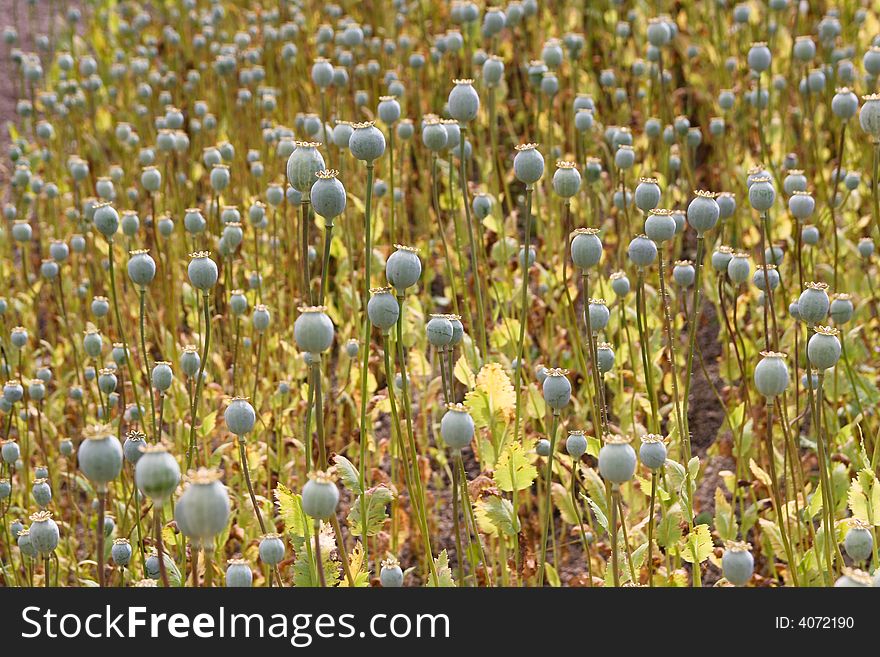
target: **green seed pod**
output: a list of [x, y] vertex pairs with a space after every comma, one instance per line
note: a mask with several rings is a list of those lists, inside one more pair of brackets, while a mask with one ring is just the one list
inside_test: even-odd
[[470, 414], [465, 406], [461, 404], [448, 404], [446, 412], [441, 420], [441, 435], [444, 441], [452, 450], [459, 450], [468, 446], [471, 442], [473, 438], [475, 430], [475, 424]]
[[603, 375], [610, 371], [613, 367], [615, 362], [615, 354], [610, 344], [602, 342], [604, 343], [598, 343], [596, 349], [597, 365], [600, 372]]
[[825, 370], [835, 366], [839, 359], [841, 354], [841, 345], [838, 336], [839, 331], [835, 328], [820, 326], [816, 326], [814, 335], [810, 337], [807, 347], [807, 354], [811, 364], [819, 370]]
[[848, 322], [852, 319], [854, 308], [851, 295], [846, 293], [840, 293], [833, 295], [830, 307], [830, 315], [835, 324], [843, 324]]
[[230, 432], [240, 437], [250, 434], [254, 427], [256, 419], [255, 409], [245, 397], [234, 397], [230, 402], [224, 413], [224, 420]]
[[786, 355], [778, 352], [767, 351], [761, 352], [762, 358], [755, 368], [753, 378], [759, 393], [769, 399], [774, 398], [782, 393], [789, 385], [789, 372], [785, 361]]
[[731, 258], [728, 263], [727, 270], [728, 276], [734, 284], [739, 285], [745, 282], [749, 278], [751, 271], [751, 265], [749, 261], [749, 257], [747, 253], [733, 253]]
[[719, 272], [726, 272], [730, 261], [733, 255], [733, 251], [731, 247], [722, 245], [718, 247], [711, 257], [712, 268]]
[[671, 212], [666, 209], [648, 209], [649, 213], [644, 225], [645, 235], [651, 240], [658, 244], [672, 239], [676, 233], [676, 225]]
[[318, 149], [320, 143], [299, 141], [296, 143], [296, 149], [287, 160], [286, 173], [290, 185], [302, 194], [304, 198], [308, 199], [313, 185], [316, 181], [316, 174], [326, 169], [324, 160]]
[[86, 354], [91, 358], [95, 359], [99, 358], [102, 350], [103, 342], [100, 334], [95, 327], [89, 324], [86, 330], [83, 342], [83, 347]]
[[380, 582], [383, 588], [394, 588], [403, 587], [404, 575], [399, 563], [393, 556], [390, 556], [381, 562], [380, 578]]
[[667, 456], [667, 450], [664, 437], [654, 434], [648, 434], [642, 437], [639, 452], [639, 457], [642, 463], [648, 468], [653, 471], [658, 470], [664, 466]]
[[294, 337], [300, 350], [313, 354], [319, 354], [327, 350], [332, 344], [335, 332], [333, 324], [326, 312], [326, 306], [302, 306], [298, 309], [301, 314], [296, 320], [294, 326]]
[[726, 548], [722, 555], [722, 572], [725, 578], [732, 584], [736, 586], [745, 586], [751, 578], [754, 571], [754, 560], [750, 550], [752, 545], [742, 542], [727, 541], [725, 545]]
[[247, 561], [243, 559], [231, 559], [227, 561], [227, 567], [225, 577], [227, 587], [232, 588], [238, 587], [243, 588], [248, 588], [252, 586], [253, 578], [253, 573]]
[[571, 430], [566, 440], [566, 451], [573, 459], [578, 460], [586, 453], [587, 447], [587, 441], [583, 431], [575, 430]]
[[399, 306], [395, 297], [392, 293], [392, 287], [383, 287], [370, 289], [371, 296], [367, 306], [368, 316], [372, 324], [381, 330], [386, 333], [397, 323], [399, 316]]
[[108, 425], [99, 425], [91, 428], [87, 433], [78, 450], [78, 461], [80, 470], [99, 491], [106, 489], [106, 485], [120, 474], [123, 460], [122, 447], [115, 436], [112, 428]]
[[116, 209], [110, 203], [101, 203], [94, 206], [93, 222], [95, 226], [108, 240], [112, 240], [119, 227], [119, 215]]
[[147, 446], [145, 434], [135, 430], [131, 430], [127, 435], [122, 447], [125, 460], [130, 463], [135, 464], [142, 456], [144, 452], [144, 448]]
[[621, 484], [630, 480], [634, 475], [637, 463], [637, 459], [635, 451], [630, 444], [631, 437], [607, 434], [604, 438], [605, 442], [599, 453], [598, 462], [599, 471], [602, 477], [613, 484]]
[[402, 295], [406, 289], [415, 285], [421, 276], [422, 268], [421, 262], [414, 248], [396, 244], [395, 252], [391, 254], [386, 262], [386, 277], [390, 285], [397, 290], [398, 295]]
[[554, 412], [558, 412], [568, 404], [571, 398], [572, 387], [570, 382], [567, 377], [568, 371], [563, 369], [554, 368], [547, 370], [547, 376], [542, 385], [542, 390], [544, 399], [547, 404]]
[[338, 172], [334, 170], [323, 170], [316, 173], [317, 179], [311, 190], [311, 199], [315, 212], [326, 220], [331, 220], [342, 214], [346, 206], [346, 191], [342, 183], [337, 178]]
[[775, 190], [769, 177], [761, 176], [751, 178], [748, 191], [750, 203], [754, 209], [760, 212], [766, 212], [773, 206], [776, 196]]
[[195, 345], [187, 345], [184, 348], [180, 358], [180, 363], [181, 369], [187, 377], [192, 378], [198, 375], [201, 362], [201, 358]]
[[442, 150], [447, 146], [448, 138], [447, 130], [437, 117], [431, 116], [424, 119], [422, 125], [422, 140], [424, 145], [430, 150], [436, 153]]
[[153, 387], [160, 391], [161, 393], [165, 393], [170, 388], [173, 381], [173, 373], [171, 367], [171, 363], [166, 361], [156, 361], [151, 373], [151, 380]]
[[132, 552], [132, 548], [129, 539], [125, 538], [116, 538], [113, 542], [111, 549], [111, 558], [116, 565], [124, 568], [130, 563]]
[[856, 562], [866, 562], [871, 556], [873, 548], [873, 539], [869, 525], [857, 519], [854, 518], [850, 520], [850, 527], [847, 532], [844, 539], [844, 545], [847, 555]]
[[334, 515], [339, 499], [339, 491], [333, 479], [328, 473], [317, 471], [309, 474], [309, 480], [302, 489], [302, 508], [307, 515], [315, 519], [325, 520]]
[[596, 266], [600, 261], [603, 251], [602, 243], [598, 235], [599, 231], [593, 228], [580, 228], [575, 231], [574, 237], [571, 241], [571, 254], [572, 260], [575, 266], [581, 269], [588, 269]]
[[687, 222], [696, 230], [698, 235], [701, 235], [715, 226], [720, 216], [720, 209], [716, 200], [713, 192], [697, 190], [694, 197], [689, 204], [687, 210]]
[[208, 470], [203, 468], [189, 477], [189, 482], [175, 504], [174, 517], [180, 531], [200, 546], [210, 542], [218, 534], [225, 529], [229, 518], [230, 508], [229, 496], [226, 488], [220, 481], [219, 472]]
[[628, 257], [637, 267], [642, 268], [650, 266], [655, 260], [657, 256], [657, 245], [645, 235], [639, 235], [631, 240], [627, 250]]
[[349, 140], [349, 149], [355, 158], [367, 162], [372, 162], [381, 157], [385, 150], [385, 139], [383, 133], [371, 122], [353, 124], [353, 131]]
[[661, 198], [661, 191], [657, 179], [642, 177], [639, 181], [634, 193], [634, 198], [636, 206], [644, 212], [648, 212], [656, 208]]
[[468, 123], [476, 118], [479, 110], [480, 104], [479, 96], [473, 86], [473, 80], [467, 79], [455, 79], [454, 86], [448, 97], [448, 105], [450, 116], [457, 121], [461, 123]]
[[283, 560], [285, 552], [285, 545], [281, 536], [276, 533], [269, 533], [262, 537], [259, 544], [259, 555], [261, 561], [271, 567], [275, 566]]
[[161, 504], [168, 500], [180, 481], [180, 467], [174, 458], [163, 445], [158, 444], [142, 447], [143, 456], [137, 461], [135, 468], [135, 481], [138, 488], [145, 496]]
[[50, 512], [44, 510], [31, 515], [30, 519], [32, 523], [29, 529], [30, 539], [31, 546], [37, 554], [46, 557], [54, 551], [58, 544], [59, 540], [59, 529]]
[[566, 161], [557, 161], [557, 169], [553, 176], [552, 183], [555, 193], [561, 197], [567, 199], [574, 197], [579, 191], [581, 183], [581, 176], [577, 168], [577, 163]]
[[210, 253], [205, 251], [192, 253], [191, 260], [188, 266], [188, 276], [191, 283], [195, 288], [206, 293], [216, 285], [219, 273], [217, 265], [210, 257]]
[[432, 346], [440, 348], [448, 346], [452, 342], [453, 332], [452, 323], [446, 315], [442, 314], [432, 314], [426, 326], [426, 333], [428, 341]]
[[830, 301], [827, 293], [828, 285], [820, 282], [808, 282], [798, 300], [798, 306], [801, 319], [809, 325], [815, 325], [825, 320], [830, 310]]
[[537, 144], [531, 143], [516, 146], [517, 153], [514, 159], [514, 172], [518, 180], [527, 185], [531, 185], [540, 180], [544, 172], [544, 158], [537, 149]]

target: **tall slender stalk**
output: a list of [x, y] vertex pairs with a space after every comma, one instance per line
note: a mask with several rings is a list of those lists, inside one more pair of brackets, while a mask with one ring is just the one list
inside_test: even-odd
[[[366, 491], [367, 449], [368, 440], [367, 419], [367, 390], [369, 363], [370, 341], [370, 330], [371, 324], [366, 310], [370, 292], [371, 282], [372, 248], [372, 217], [371, 213], [374, 166], [373, 162], [366, 162], [367, 174], [365, 192], [365, 231], [364, 262], [365, 274], [362, 306], [363, 336], [362, 340], [363, 356], [360, 377], [360, 418], [359, 441], [359, 486], [362, 491]], [[361, 513], [366, 523], [367, 511], [366, 496], [361, 494]], [[369, 567], [369, 542], [365, 539], [363, 543], [365, 564]]]
[[[488, 360], [488, 344], [486, 334], [486, 324], [483, 301], [482, 283], [478, 266], [478, 253], [476, 249], [472, 216], [468, 192], [468, 181], [465, 169], [466, 156], [465, 158], [466, 126], [460, 126], [461, 136], [459, 151], [460, 184], [465, 212], [470, 251], [471, 266], [478, 313], [478, 332], [483, 361]], [[527, 280], [527, 268], [524, 266], [524, 285]], [[528, 255], [528, 235], [525, 250]]]
[[541, 527], [541, 555], [538, 570], [538, 585], [543, 587], [546, 567], [547, 538], [552, 516], [553, 503], [552, 502], [552, 479], [553, 465], [559, 421], [559, 410], [554, 410], [551, 426], [550, 439], [550, 452], [547, 458], [547, 463], [545, 477], [545, 504]]
[[187, 470], [191, 469], [194, 452], [196, 451], [195, 434], [197, 416], [203, 383], [205, 369], [209, 352], [211, 332], [211, 319], [209, 299], [209, 295], [206, 291], [203, 295], [203, 302], [205, 326], [205, 337], [203, 349], [196, 385], [195, 393], [192, 404], [190, 415], [190, 419], [191, 423], [189, 441], [187, 451]]
[[513, 436], [516, 441], [520, 438], [520, 424], [522, 411], [521, 402], [521, 389], [524, 343], [526, 327], [528, 320], [529, 271], [527, 266], [530, 247], [531, 221], [531, 211], [533, 191], [533, 186], [529, 184], [526, 188], [525, 213], [524, 248], [525, 257], [522, 268], [522, 282], [519, 335], [517, 346], [517, 361], [515, 369], [515, 380], [514, 384], [515, 394], [515, 428]]

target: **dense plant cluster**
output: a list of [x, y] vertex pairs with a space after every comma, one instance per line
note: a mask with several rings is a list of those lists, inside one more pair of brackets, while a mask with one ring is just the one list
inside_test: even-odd
[[19, 92], [5, 163], [0, 302], [2, 472], [0, 476], [0, 575], [5, 586], [880, 586], [876, 530], [880, 525], [877, 261], [880, 142], [880, 15], [865, 2], [546, 2], [513, 0], [500, 7], [458, 1], [158, 0], [149, 3], [90, 0], [37, 35], [32, 8], [3, 31], [5, 69]]

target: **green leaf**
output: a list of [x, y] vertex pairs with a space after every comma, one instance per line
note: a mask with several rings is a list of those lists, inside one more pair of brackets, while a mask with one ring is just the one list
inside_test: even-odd
[[597, 520], [606, 532], [608, 532], [608, 521], [606, 516], [604, 512], [594, 500], [581, 494], [590, 506]]
[[668, 482], [669, 490], [669, 494], [682, 495], [682, 485], [686, 477], [686, 472], [684, 466], [677, 462], [667, 458], [666, 465], [666, 479]]
[[[308, 538], [308, 548], [304, 540], [301, 549], [297, 549], [297, 554], [294, 563], [294, 587], [317, 587], [321, 585], [315, 568], [314, 541], [314, 534]], [[326, 587], [334, 587], [339, 583], [340, 573], [340, 564], [331, 556], [332, 550], [322, 548], [321, 557]], [[335, 542], [332, 531], [328, 525], [322, 522], [321, 527], [322, 536], [321, 541], [322, 546], [331, 545], [335, 551]]]
[[[434, 560], [435, 569], [437, 574], [437, 587], [455, 587], [456, 585], [449, 563], [447, 551], [444, 549]], [[427, 587], [435, 587], [433, 577], [429, 575]]]
[[756, 463], [754, 459], [749, 459], [749, 467], [754, 477], [769, 489], [772, 487], [772, 481], [769, 474]]
[[362, 491], [360, 485], [360, 476], [358, 471], [352, 463], [345, 457], [338, 453], [334, 458], [334, 463], [345, 488], [354, 493], [359, 495]]
[[[512, 492], [514, 488], [518, 491], [529, 488], [537, 476], [537, 470], [530, 460], [522, 442], [515, 440], [509, 440], [503, 449], [498, 459], [493, 476], [496, 485], [505, 492]], [[511, 468], [513, 472], [513, 478], [511, 474]]]
[[819, 513], [823, 507], [823, 501], [821, 488], [817, 488], [811, 497], [807, 509], [810, 519], [814, 518]]
[[559, 576], [554, 566], [549, 563], [545, 563], [545, 573], [547, 580], [551, 587], [559, 588], [561, 585], [561, 581]]
[[465, 356], [461, 355], [455, 364], [453, 372], [455, 378], [469, 389], [472, 389], [475, 385], [475, 377], [466, 360]]
[[645, 558], [647, 554], [648, 543], [643, 543], [633, 552], [632, 557], [632, 564], [638, 575], [638, 571], [644, 563]]
[[870, 525], [880, 525], [880, 486], [871, 471], [866, 468], [858, 472], [857, 477], [852, 479], [847, 495], [848, 505], [854, 517]]
[[761, 517], [758, 522], [766, 539], [768, 539], [775, 557], [783, 561], [787, 561], [787, 557], [780, 531], [776, 523]]
[[720, 487], [716, 487], [715, 494], [715, 529], [719, 537], [722, 541], [735, 540], [738, 534], [738, 526], [733, 509]]
[[475, 516], [482, 532], [496, 537], [499, 533], [511, 537], [518, 533], [519, 525], [518, 521], [513, 512], [513, 505], [508, 499], [493, 495], [480, 499], [475, 505]]
[[662, 517], [657, 526], [657, 544], [667, 549], [677, 544], [682, 536], [682, 530], [680, 526], [683, 517], [680, 505], [677, 503], [670, 507]]
[[603, 517], [608, 518], [607, 497], [605, 483], [595, 470], [584, 465], [581, 465], [581, 472], [583, 476], [589, 499], [601, 510]]
[[[393, 498], [393, 492], [382, 484], [368, 490], [364, 495], [367, 511], [366, 536], [375, 536], [381, 531], [388, 516], [385, 508]], [[352, 503], [348, 517], [350, 529], [353, 535], [360, 536], [364, 534], [364, 524], [361, 520], [362, 506], [361, 496], [358, 496]]]
[[699, 457], [695, 456], [689, 460], [688, 465], [688, 473], [690, 476], [691, 481], [696, 481], [699, 470], [700, 464]]
[[553, 482], [551, 489], [551, 493], [555, 506], [559, 511], [564, 522], [570, 525], [576, 526], [579, 524], [578, 515], [569, 492], [563, 485], [557, 482]]
[[294, 548], [298, 550], [298, 544], [301, 544], [307, 534], [306, 527], [306, 519], [301, 504], [301, 496], [290, 491], [284, 484], [278, 482], [274, 491], [274, 493], [280, 516], [283, 522], [287, 532], [294, 540]]
[[[354, 587], [369, 587], [369, 572], [366, 570], [364, 562], [364, 552], [362, 543], [359, 540], [349, 554], [349, 568], [354, 580]], [[338, 587], [343, 588], [349, 586], [347, 577], [341, 577]]]
[[752, 504], [748, 506], [740, 519], [741, 529], [741, 535], [746, 536], [750, 530], [755, 524], [757, 522], [758, 514], [758, 509], [756, 504]]
[[212, 411], [212, 412], [203, 417], [200, 425], [197, 429], [197, 434], [201, 437], [208, 437], [214, 430], [216, 425], [217, 411]]
[[679, 552], [682, 559], [689, 563], [701, 563], [707, 559], [713, 550], [713, 543], [708, 524], [700, 524], [695, 526], [693, 530], [688, 535], [679, 545]]

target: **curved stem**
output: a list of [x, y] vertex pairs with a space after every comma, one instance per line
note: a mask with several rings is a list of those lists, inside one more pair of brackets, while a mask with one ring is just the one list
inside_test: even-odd
[[258, 520], [261, 532], [264, 536], [267, 532], [266, 527], [256, 499], [255, 494], [250, 476], [246, 452], [244, 436], [238, 436], [239, 448], [239, 455], [240, 465], [245, 481], [255, 514]]

